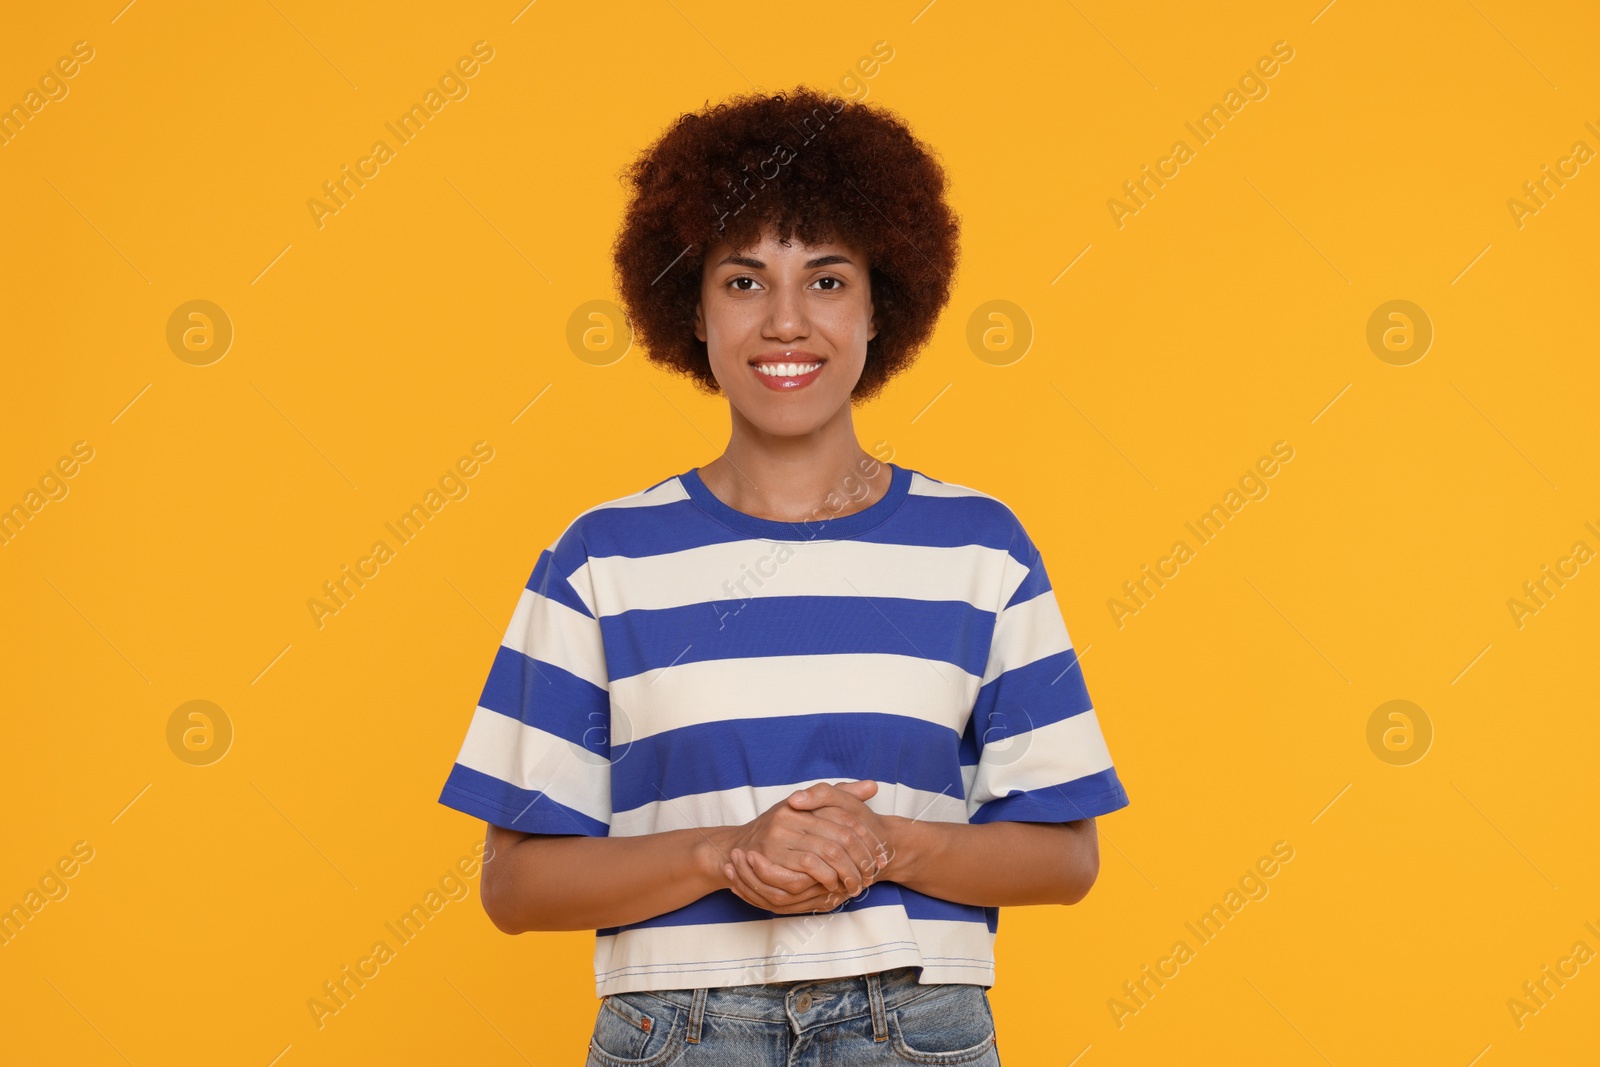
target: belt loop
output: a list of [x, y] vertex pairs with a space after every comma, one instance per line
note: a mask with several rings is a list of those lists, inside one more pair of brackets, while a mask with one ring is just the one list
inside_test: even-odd
[[873, 972], [866, 975], [868, 995], [873, 1024], [873, 1038], [875, 1042], [882, 1042], [888, 1039], [885, 1007], [882, 992], [879, 972]]
[[705, 1005], [709, 991], [708, 986], [695, 989], [687, 1027], [686, 1042], [691, 1043], [699, 1043], [701, 1035], [701, 1026], [703, 1019]]

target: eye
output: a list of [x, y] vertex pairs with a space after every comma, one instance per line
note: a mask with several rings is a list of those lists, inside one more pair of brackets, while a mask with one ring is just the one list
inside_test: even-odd
[[835, 283], [833, 287], [825, 291], [837, 291], [845, 285], [844, 280], [835, 276], [824, 276], [818, 279], [816, 283], [827, 282]]
[[750, 282], [754, 284], [758, 284], [754, 277], [747, 275], [739, 275], [729, 280], [726, 284], [731, 287], [740, 292], [749, 292], [754, 290], [747, 288], [742, 288], [738, 287], [737, 283], [744, 281]]

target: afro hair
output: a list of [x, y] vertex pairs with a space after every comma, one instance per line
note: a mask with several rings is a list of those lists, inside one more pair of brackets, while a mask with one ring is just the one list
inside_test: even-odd
[[884, 107], [800, 86], [786, 92], [745, 94], [680, 117], [623, 172], [631, 193], [613, 250], [617, 289], [626, 318], [651, 362], [692, 379], [705, 393], [719, 394], [705, 343], [695, 336], [694, 321], [706, 255], [723, 240], [738, 250], [756, 245], [769, 229], [782, 241], [795, 236], [808, 245], [838, 241], [859, 247], [867, 257], [877, 335], [868, 342], [865, 365], [851, 401], [870, 400], [895, 374], [908, 367], [930, 338], [950, 295], [959, 254], [959, 218], [945, 200], [946, 174], [932, 149], [917, 140], [902, 121]]

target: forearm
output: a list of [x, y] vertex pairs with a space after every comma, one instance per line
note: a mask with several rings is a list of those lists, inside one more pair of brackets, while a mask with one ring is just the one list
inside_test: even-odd
[[627, 837], [543, 836], [525, 838], [498, 848], [484, 866], [481, 888], [483, 904], [493, 923], [504, 932], [594, 930], [639, 922], [677, 909], [729, 884], [721, 872], [726, 853], [725, 838], [737, 827], [706, 827]]
[[953, 902], [985, 906], [1004, 906], [1076, 903], [1084, 897], [1098, 876], [1099, 858], [1097, 835], [1093, 819], [1063, 824], [1008, 822], [965, 824], [926, 821], [893, 817], [897, 836], [890, 841], [895, 854], [881, 876], [928, 895]]

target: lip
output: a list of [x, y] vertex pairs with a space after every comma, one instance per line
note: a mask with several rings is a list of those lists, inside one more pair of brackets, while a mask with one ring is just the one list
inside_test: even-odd
[[[750, 361], [751, 374], [764, 386], [774, 391], [787, 392], [805, 388], [817, 379], [826, 367], [826, 360], [803, 350], [787, 350], [780, 352], [761, 354]], [[757, 367], [764, 363], [816, 363], [821, 364], [814, 370], [802, 375], [791, 377], [778, 377], [764, 374]]]

